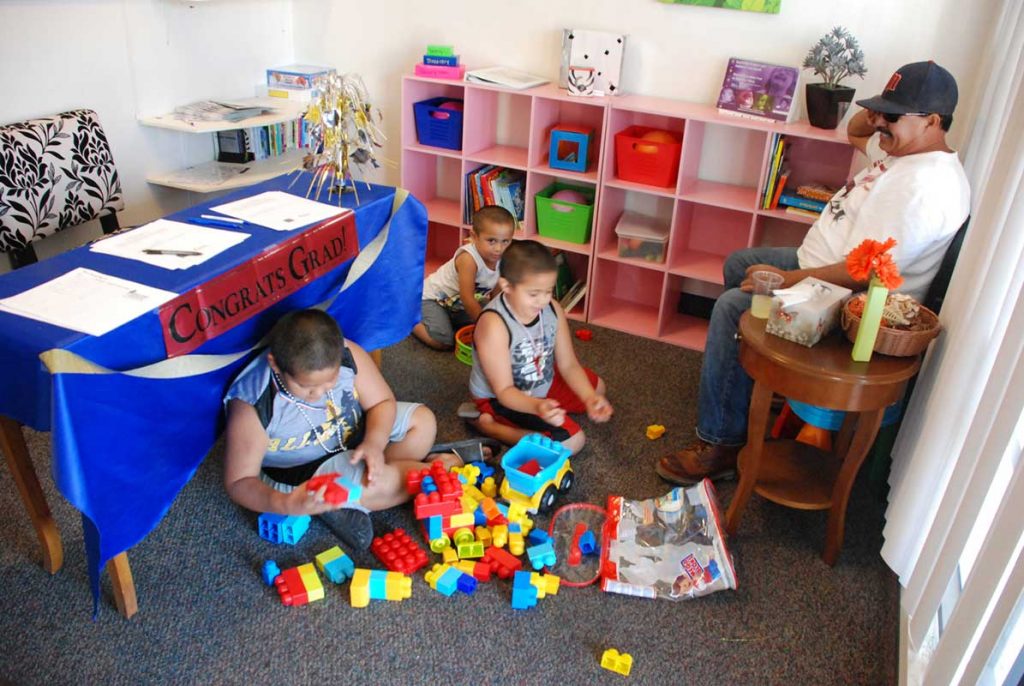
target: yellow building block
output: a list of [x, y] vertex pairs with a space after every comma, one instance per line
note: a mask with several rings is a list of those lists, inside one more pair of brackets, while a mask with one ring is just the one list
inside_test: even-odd
[[338, 545], [328, 549], [315, 556], [315, 562], [317, 567], [321, 573], [324, 573], [324, 567], [334, 560], [341, 557], [345, 554]]
[[453, 564], [459, 560], [457, 553], [453, 548], [449, 546], [443, 550], [442, 555], [442, 559], [444, 563], [449, 564]]
[[469, 496], [477, 503], [482, 502], [486, 497], [484, 493], [479, 490], [476, 486], [465, 484], [467, 485], [463, 485], [463, 494]]
[[449, 538], [445, 533], [441, 537], [434, 539], [429, 542], [429, 546], [432, 552], [439, 554], [450, 547], [451, 542]]
[[521, 522], [522, 519], [525, 518], [527, 513], [525, 508], [521, 504], [515, 503], [509, 503], [508, 510], [507, 519], [512, 522]]
[[299, 573], [306, 591], [309, 602], [324, 599], [324, 590], [319, 577], [312, 563], [306, 563], [296, 568]]
[[467, 527], [471, 529], [474, 526], [475, 518], [472, 512], [463, 513], [452, 515], [450, 519], [451, 526], [457, 529]]
[[493, 538], [491, 532], [487, 527], [481, 526], [477, 526], [475, 530], [476, 539], [483, 544], [485, 548], [491, 546]]
[[521, 556], [525, 550], [525, 544], [523, 536], [521, 533], [508, 533], [508, 544], [509, 552], [516, 556]]
[[475, 541], [475, 536], [472, 529], [472, 521], [467, 528], [461, 528], [456, 530], [452, 538], [456, 547], [460, 544], [467, 543]]
[[385, 581], [385, 591], [387, 600], [398, 601], [405, 599], [410, 598], [412, 593], [412, 578], [399, 572], [388, 572]]
[[624, 653], [619, 653], [615, 648], [611, 648], [604, 651], [601, 660], [601, 667], [620, 674], [624, 676], [629, 676], [633, 662], [632, 654]]
[[480, 468], [471, 464], [466, 464], [461, 469], [461, 474], [466, 478], [468, 485], [474, 486], [479, 481], [480, 473]]
[[655, 440], [660, 438], [664, 435], [666, 428], [662, 425], [653, 424], [655, 425], [649, 425], [646, 430], [646, 434], [647, 438], [651, 440]]
[[500, 548], [504, 548], [508, 540], [508, 529], [507, 525], [497, 525], [491, 528], [492, 540], [492, 546]]
[[473, 513], [479, 506], [478, 501], [474, 500], [472, 496], [464, 492], [460, 499], [460, 503], [462, 507], [463, 513]]
[[368, 606], [370, 598], [369, 592], [370, 576], [370, 570], [366, 569], [357, 568], [350, 582], [350, 606], [359, 608]]
[[493, 477], [487, 477], [481, 486], [481, 491], [486, 497], [495, 498], [498, 492], [498, 487], [496, 482]]
[[560, 587], [560, 577], [552, 574], [543, 574], [535, 572], [531, 574], [531, 584], [535, 586], [538, 590], [538, 599], [542, 598], [546, 595], [556, 595]]

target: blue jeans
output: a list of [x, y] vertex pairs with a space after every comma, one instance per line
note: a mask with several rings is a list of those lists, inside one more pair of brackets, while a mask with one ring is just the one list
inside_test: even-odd
[[716, 301], [710, 321], [702, 365], [698, 404], [698, 424], [696, 430], [699, 438], [709, 443], [736, 447], [746, 443], [748, 414], [753, 385], [753, 381], [743, 369], [738, 359], [739, 345], [735, 338], [740, 317], [751, 305], [752, 295], [738, 289], [749, 266], [756, 264], [769, 264], [784, 270], [799, 269], [795, 248], [785, 247], [747, 248], [734, 252], [726, 260], [723, 268], [725, 291]]

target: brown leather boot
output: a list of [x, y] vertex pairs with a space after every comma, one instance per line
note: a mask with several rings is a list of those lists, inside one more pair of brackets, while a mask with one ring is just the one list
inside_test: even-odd
[[663, 479], [671, 483], [687, 486], [697, 483], [706, 477], [712, 480], [735, 478], [737, 459], [741, 446], [724, 446], [700, 441], [680, 451], [661, 457], [655, 467], [656, 473]]

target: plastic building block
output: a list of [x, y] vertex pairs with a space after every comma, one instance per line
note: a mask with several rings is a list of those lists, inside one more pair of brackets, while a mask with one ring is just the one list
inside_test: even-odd
[[448, 536], [443, 534], [438, 538], [430, 540], [429, 544], [432, 552], [439, 554], [443, 552], [443, 551], [451, 546], [451, 542]]
[[454, 534], [452, 538], [456, 546], [474, 541], [475, 537], [472, 528], [459, 528]]
[[299, 606], [324, 598], [324, 590], [312, 563], [308, 563], [297, 567], [284, 570], [275, 578], [274, 583], [282, 603], [287, 606]]
[[453, 570], [459, 572], [459, 576], [457, 580], [457, 589], [461, 592], [468, 595], [472, 595], [475, 591], [477, 587], [477, 580], [472, 576], [453, 568]]
[[549, 166], [554, 169], [586, 173], [593, 152], [593, 142], [594, 132], [593, 128], [560, 124], [552, 128], [550, 137]]
[[538, 545], [549, 542], [552, 540], [549, 534], [542, 529], [537, 528], [530, 531], [529, 535], [527, 537], [527, 541], [532, 545]]
[[523, 535], [520, 533], [511, 533], [510, 531], [508, 541], [508, 547], [509, 551], [512, 555], [519, 556], [523, 554], [525, 550], [525, 543]]
[[381, 537], [375, 538], [370, 547], [371, 551], [387, 569], [405, 574], [411, 574], [427, 566], [429, 561], [426, 552], [408, 535], [404, 529], [399, 528]]
[[261, 538], [276, 543], [285, 543], [293, 545], [297, 543], [310, 527], [311, 517], [307, 515], [294, 516], [269, 513], [261, 513], [258, 518], [258, 530]]
[[398, 572], [389, 572], [381, 570], [356, 569], [350, 585], [350, 602], [353, 607], [366, 607], [371, 599], [399, 601], [411, 597], [412, 578]]
[[599, 547], [596, 540], [596, 537], [593, 531], [587, 530], [579, 537], [579, 546], [580, 552], [584, 555], [593, 555], [599, 553]]
[[561, 578], [552, 574], [547, 574], [531, 573], [531, 582], [538, 590], [538, 599], [542, 599], [547, 595], [556, 595], [560, 587]]
[[538, 590], [531, 582], [531, 573], [518, 571], [514, 575], [511, 604], [514, 609], [528, 609], [536, 605], [538, 597]]
[[490, 581], [491, 575], [491, 569], [489, 564], [482, 562], [476, 562], [469, 560], [460, 560], [453, 565], [463, 572], [472, 576], [479, 582], [486, 582]]
[[500, 524], [491, 527], [492, 545], [500, 549], [506, 546], [508, 538], [508, 525]]
[[470, 463], [478, 469], [482, 480], [486, 480], [486, 479], [494, 476], [495, 472], [495, 468], [492, 466], [484, 462], [475, 461]]
[[452, 596], [458, 588], [457, 584], [459, 576], [449, 573], [453, 571], [463, 574], [449, 565], [443, 564], [435, 564], [430, 571], [425, 574], [425, 579], [432, 588], [446, 596]]
[[330, 473], [310, 478], [306, 484], [307, 491], [316, 492], [322, 488], [326, 489], [323, 496], [325, 501], [331, 504], [339, 505], [349, 502], [358, 502], [362, 494], [362, 486], [343, 477], [337, 473]]
[[276, 578], [281, 572], [280, 568], [274, 560], [266, 560], [263, 564], [261, 572], [264, 583], [269, 586], [273, 586]]
[[482, 544], [484, 548], [489, 547], [493, 544], [493, 537], [491, 531], [484, 526], [477, 526], [475, 529], [476, 539]]
[[621, 653], [613, 647], [604, 651], [600, 663], [602, 668], [615, 672], [624, 676], [629, 676], [632, 667], [633, 661], [632, 655], [628, 653]]
[[488, 497], [493, 498], [497, 495], [498, 487], [493, 477], [486, 477], [481, 486], [481, 490], [484, 495]]
[[470, 559], [481, 558], [484, 554], [484, 544], [478, 541], [472, 541], [468, 542], [460, 543], [457, 545], [458, 557], [461, 559]]
[[546, 566], [554, 566], [556, 563], [556, 555], [552, 544], [549, 540], [548, 542], [528, 548], [526, 552], [533, 568], [539, 570]]
[[576, 338], [582, 341], [588, 341], [592, 340], [593, 336], [593, 332], [588, 329], [577, 329], [574, 334]]
[[340, 584], [352, 577], [355, 570], [354, 562], [340, 547], [334, 546], [315, 556], [316, 567], [333, 583]]
[[352, 607], [364, 607], [368, 606], [370, 598], [369, 588], [370, 582], [370, 570], [366, 569], [357, 568], [354, 573], [350, 585], [350, 603]]
[[431, 541], [442, 537], [444, 533], [443, 528], [443, 518], [440, 516], [432, 516], [427, 519], [427, 538]]
[[417, 519], [423, 519], [434, 516], [450, 516], [459, 512], [460, 504], [458, 500], [443, 500], [442, 495], [438, 492], [431, 493], [421, 493], [416, 496], [414, 500], [414, 514]]
[[461, 513], [451, 515], [450, 520], [450, 525], [458, 529], [466, 527], [473, 527], [475, 523], [475, 519], [472, 513], [461, 512]]
[[646, 430], [646, 437], [651, 440], [655, 440], [660, 438], [664, 435], [666, 428], [662, 425], [654, 424], [648, 426]]
[[540, 471], [541, 467], [539, 462], [535, 459], [532, 459], [519, 466], [519, 471], [530, 476], [536, 476]]
[[513, 577], [514, 573], [522, 569], [522, 562], [518, 558], [506, 551], [497, 547], [491, 547], [486, 550], [484, 556], [480, 561], [489, 565], [492, 572], [501, 579], [508, 579]]
[[456, 550], [450, 547], [446, 547], [442, 552], [442, 560], [444, 564], [455, 565], [459, 560]]
[[[532, 512], [545, 511], [551, 508], [558, 493], [571, 487], [573, 480], [572, 468], [569, 459], [571, 452], [558, 442], [539, 434], [527, 434], [503, 456], [501, 463], [506, 476], [499, 489], [501, 496], [510, 503], [508, 519], [517, 520], [516, 509]], [[537, 462], [540, 468], [536, 474], [524, 472], [522, 467]]]

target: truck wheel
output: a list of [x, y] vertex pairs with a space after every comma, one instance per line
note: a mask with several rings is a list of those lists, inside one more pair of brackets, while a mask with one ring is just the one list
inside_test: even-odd
[[564, 474], [558, 489], [561, 492], [565, 492], [571, 489], [574, 484], [574, 472], [570, 470]]
[[554, 485], [549, 485], [545, 490], [539, 502], [538, 510], [542, 513], [549, 511], [554, 504], [557, 497], [558, 492]]

